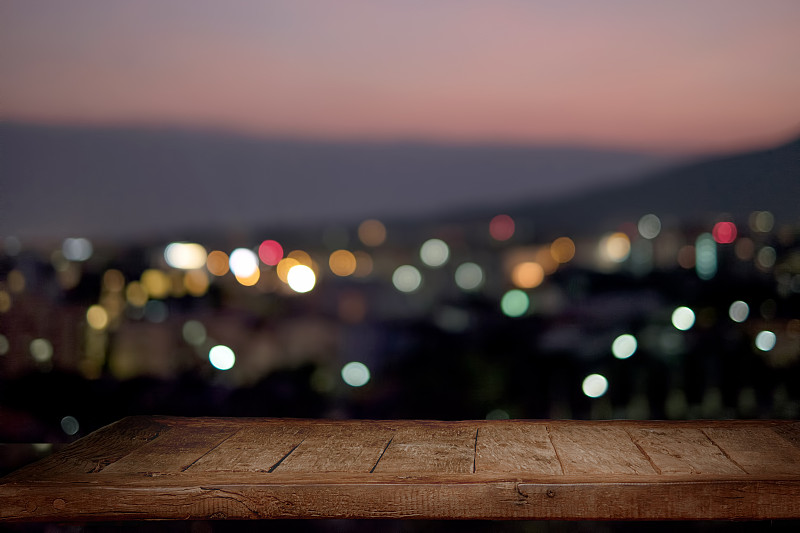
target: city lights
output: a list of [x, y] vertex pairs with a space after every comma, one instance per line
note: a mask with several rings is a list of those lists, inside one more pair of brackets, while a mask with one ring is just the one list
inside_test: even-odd
[[392, 282], [396, 289], [402, 292], [409, 293], [416, 291], [421, 286], [422, 280], [421, 274], [417, 268], [411, 265], [402, 265], [395, 270], [392, 276]]
[[523, 316], [528, 311], [530, 304], [529, 296], [521, 290], [517, 289], [513, 289], [506, 292], [503, 296], [500, 303], [501, 309], [504, 315], [515, 318]]
[[583, 393], [590, 398], [598, 398], [604, 395], [608, 389], [608, 380], [602, 374], [590, 374], [583, 380], [582, 387]]
[[748, 318], [749, 314], [749, 308], [748, 304], [743, 301], [734, 301], [730, 306], [728, 312], [730, 319], [738, 323], [744, 322]]
[[674, 309], [671, 317], [671, 321], [674, 327], [679, 330], [684, 331], [691, 329], [695, 322], [695, 314], [690, 308], [683, 306]]
[[65, 434], [72, 436], [78, 433], [80, 426], [78, 421], [75, 417], [71, 416], [66, 416], [61, 419], [60, 423], [61, 427]]
[[165, 248], [164, 255], [165, 260], [170, 267], [180, 269], [189, 270], [202, 268], [205, 264], [207, 259], [207, 251], [202, 245], [194, 243], [180, 243], [176, 242], [170, 244]]
[[361, 387], [367, 384], [371, 377], [370, 372], [367, 366], [360, 362], [349, 362], [343, 366], [341, 373], [341, 377], [346, 384], [352, 387]]
[[153, 298], [160, 299], [168, 296], [171, 288], [171, 282], [167, 274], [160, 270], [156, 269], [147, 269], [142, 274], [140, 280], [142, 286], [146, 292], [149, 298]]
[[378, 220], [374, 219], [369, 219], [362, 222], [359, 226], [357, 231], [359, 238], [364, 245], [372, 247], [377, 247], [385, 242], [387, 233], [384, 224]]
[[574, 241], [568, 237], [560, 237], [553, 241], [550, 247], [550, 253], [554, 260], [562, 264], [571, 261], [575, 255], [576, 249]]
[[641, 236], [646, 239], [653, 239], [657, 237], [661, 231], [661, 227], [662, 227], [660, 218], [654, 214], [646, 214], [640, 218], [637, 228]]
[[91, 305], [87, 311], [86, 316], [87, 322], [91, 328], [98, 330], [102, 330], [107, 327], [109, 320], [108, 314], [105, 308], [100, 305]]
[[449, 247], [445, 242], [439, 239], [429, 239], [420, 247], [420, 257], [423, 263], [431, 267], [439, 267], [443, 265], [448, 261], [449, 255]]
[[620, 359], [626, 359], [632, 356], [636, 352], [638, 345], [637, 340], [632, 334], [624, 334], [617, 337], [612, 344], [612, 352], [615, 358]]
[[467, 262], [458, 266], [455, 272], [455, 281], [459, 288], [465, 291], [472, 291], [478, 289], [483, 283], [484, 278], [483, 269], [475, 263], [471, 262]]
[[0, 335], [0, 355], [6, 355], [8, 352], [10, 348], [10, 343], [8, 339], [5, 335], [1, 334]]
[[629, 237], [625, 233], [617, 232], [605, 236], [600, 242], [600, 256], [606, 260], [616, 263], [620, 263], [626, 260], [630, 256], [631, 245]]
[[259, 269], [258, 256], [252, 251], [245, 248], [237, 248], [230, 254], [229, 263], [230, 271], [238, 278], [246, 279], [253, 276], [255, 272]]
[[505, 241], [510, 239], [513, 235], [515, 231], [515, 222], [509, 215], [501, 214], [496, 216], [490, 221], [489, 230], [491, 237], [497, 241]]
[[336, 276], [345, 277], [349, 276], [355, 273], [358, 265], [355, 254], [347, 250], [341, 249], [331, 253], [329, 257], [329, 268]]
[[695, 261], [695, 267], [697, 274], [700, 279], [707, 280], [711, 279], [716, 275], [717, 269], [717, 245], [715, 240], [711, 234], [707, 233], [702, 233], [697, 239], [695, 245], [695, 250], [696, 254]]
[[756, 335], [755, 342], [755, 346], [760, 350], [766, 352], [771, 351], [775, 346], [777, 342], [777, 337], [775, 333], [771, 331], [765, 330], [760, 332]]
[[291, 267], [287, 274], [287, 283], [291, 289], [298, 293], [305, 293], [310, 291], [314, 288], [316, 281], [316, 277], [312, 269], [305, 265], [298, 264]]
[[50, 361], [53, 355], [53, 346], [47, 339], [41, 338], [36, 338], [30, 342], [29, 349], [31, 355], [37, 363], [46, 363]]
[[535, 262], [523, 262], [516, 265], [513, 269], [511, 275], [511, 279], [515, 286], [525, 289], [531, 289], [537, 287], [543, 282], [545, 273], [541, 265]]
[[737, 235], [737, 229], [734, 223], [728, 222], [719, 222], [713, 227], [712, 234], [714, 241], [720, 244], [729, 244], [735, 242]]
[[262, 262], [267, 265], [274, 266], [283, 258], [283, 247], [276, 240], [264, 240], [260, 245], [258, 251], [258, 255]]
[[206, 341], [207, 335], [205, 326], [200, 322], [196, 320], [190, 320], [185, 322], [182, 328], [182, 335], [185, 341], [190, 344], [196, 346], [200, 346]]
[[209, 350], [208, 357], [211, 364], [216, 369], [224, 371], [230, 369], [234, 366], [236, 358], [232, 349], [224, 345], [216, 345]]
[[92, 255], [93, 249], [92, 243], [87, 238], [68, 238], [63, 241], [62, 248], [63, 256], [70, 261], [79, 262], [87, 261]]
[[211, 274], [215, 276], [224, 276], [229, 270], [229, 258], [226, 253], [218, 250], [216, 250], [209, 253], [206, 262], [206, 267]]

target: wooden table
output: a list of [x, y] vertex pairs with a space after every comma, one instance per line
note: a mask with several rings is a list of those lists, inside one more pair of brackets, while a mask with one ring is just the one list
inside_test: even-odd
[[659, 520], [664, 519], [751, 519], [800, 518], [800, 422], [779, 421], [607, 422], [551, 421], [317, 421], [311, 420], [130, 417], [94, 432], [57, 453], [0, 479], [0, 517], [4, 520], [67, 521], [169, 519], [354, 518], [565, 519]]

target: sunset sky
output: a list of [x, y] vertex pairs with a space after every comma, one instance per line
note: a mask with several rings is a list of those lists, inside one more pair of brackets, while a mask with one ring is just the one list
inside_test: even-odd
[[363, 140], [417, 140], [447, 142], [567, 143], [686, 153], [736, 149], [782, 141], [800, 132], [800, 2], [795, 0], [549, 1], [502, 0], [226, 1], [192, 0], [0, 0], [0, 119], [49, 123], [146, 125], [214, 128], [273, 137]]

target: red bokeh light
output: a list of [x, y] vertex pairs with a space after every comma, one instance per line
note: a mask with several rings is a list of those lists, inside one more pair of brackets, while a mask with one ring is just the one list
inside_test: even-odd
[[496, 216], [491, 220], [489, 230], [493, 239], [500, 241], [505, 241], [511, 238], [515, 230], [515, 224], [513, 220], [509, 215], [501, 214]]
[[277, 265], [283, 257], [283, 248], [277, 241], [271, 240], [264, 240], [259, 247], [258, 255], [262, 262], [268, 265]]
[[712, 231], [712, 235], [715, 241], [720, 244], [728, 244], [734, 242], [737, 236], [737, 227], [731, 222], [719, 222], [714, 227]]

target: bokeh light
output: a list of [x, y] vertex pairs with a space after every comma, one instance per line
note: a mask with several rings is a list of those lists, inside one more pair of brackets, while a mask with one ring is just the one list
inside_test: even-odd
[[66, 416], [61, 419], [60, 423], [61, 427], [65, 434], [72, 436], [78, 433], [80, 426], [78, 421], [75, 417], [71, 416]]
[[513, 284], [520, 288], [529, 289], [537, 287], [543, 282], [545, 273], [541, 265], [535, 262], [523, 262], [518, 264], [512, 269], [511, 278]]
[[769, 246], [764, 246], [757, 252], [756, 257], [756, 263], [759, 268], [766, 270], [771, 269], [775, 264], [777, 260], [777, 255], [776, 251], [773, 247]]
[[777, 341], [777, 337], [775, 333], [771, 331], [765, 330], [759, 332], [756, 336], [755, 341], [755, 345], [759, 350], [767, 352], [772, 350], [775, 346]]
[[31, 355], [36, 362], [41, 363], [47, 363], [52, 359], [53, 353], [53, 347], [49, 340], [42, 338], [36, 338], [30, 342], [29, 349]]
[[770, 232], [774, 226], [774, 217], [772, 213], [768, 211], [758, 211], [751, 213], [749, 221], [751, 229], [756, 232], [763, 233]]
[[235, 364], [236, 357], [233, 350], [227, 346], [223, 345], [215, 345], [209, 350], [208, 357], [210, 362], [213, 367], [219, 370], [230, 370]]
[[0, 290], [0, 313], [4, 313], [8, 312], [11, 308], [12, 304], [12, 300], [11, 296], [8, 292], [4, 290]]
[[249, 287], [257, 284], [261, 277], [261, 272], [259, 268], [256, 268], [251, 274], [247, 276], [243, 276], [235, 275], [235, 278], [239, 284]]
[[238, 278], [250, 278], [259, 268], [258, 257], [253, 251], [245, 248], [237, 248], [230, 254], [229, 265], [231, 272]]
[[590, 398], [598, 398], [604, 395], [608, 389], [608, 380], [602, 374], [590, 374], [583, 380], [582, 387], [583, 393]]
[[70, 261], [81, 262], [88, 260], [92, 256], [93, 250], [92, 242], [85, 238], [66, 238], [62, 244], [62, 252], [64, 257]]
[[729, 244], [735, 242], [737, 235], [737, 229], [734, 223], [730, 222], [719, 222], [712, 228], [712, 235], [714, 240], [719, 244]]
[[626, 359], [632, 356], [636, 351], [638, 347], [638, 343], [636, 337], [630, 334], [622, 334], [615, 339], [612, 344], [612, 352], [615, 358], [620, 359]]
[[128, 284], [125, 291], [126, 299], [129, 304], [136, 307], [144, 307], [148, 299], [148, 293], [140, 282], [134, 281]]
[[103, 306], [95, 304], [89, 307], [86, 314], [86, 320], [90, 327], [96, 330], [103, 330], [108, 326], [109, 320], [108, 312], [106, 310]]
[[368, 367], [362, 363], [354, 361], [355, 362], [350, 362], [344, 365], [341, 371], [341, 376], [344, 382], [351, 387], [360, 387], [369, 382], [371, 376]]
[[183, 278], [183, 286], [189, 294], [195, 297], [203, 296], [208, 290], [210, 283], [208, 276], [203, 270], [192, 270], [187, 272], [186, 272]]
[[439, 239], [429, 239], [420, 247], [420, 257], [423, 263], [431, 267], [439, 267], [443, 265], [448, 261], [450, 252], [447, 244], [443, 241]]
[[417, 268], [411, 265], [402, 265], [395, 270], [392, 276], [392, 283], [397, 290], [407, 293], [413, 292], [421, 286], [422, 280], [421, 274]]
[[205, 343], [207, 336], [206, 328], [202, 323], [196, 320], [189, 320], [182, 326], [182, 336], [187, 343], [196, 346], [200, 346]]
[[305, 293], [310, 291], [314, 288], [316, 281], [316, 277], [313, 270], [308, 266], [299, 264], [291, 267], [287, 274], [287, 282], [290, 288], [296, 292], [301, 293]]
[[553, 241], [550, 247], [550, 253], [554, 260], [562, 264], [571, 261], [575, 255], [576, 249], [574, 241], [568, 237], [559, 237]]
[[503, 214], [499, 214], [490, 220], [489, 231], [492, 238], [498, 241], [505, 241], [511, 238], [515, 231], [515, 222], [509, 215]]
[[159, 299], [167, 297], [169, 295], [171, 287], [171, 281], [165, 272], [157, 269], [147, 269], [142, 274], [140, 280], [142, 286], [149, 297]]
[[717, 274], [717, 245], [712, 235], [708, 233], [703, 233], [697, 237], [695, 248], [696, 255], [695, 260], [695, 269], [699, 278], [705, 280], [710, 280]]
[[638, 222], [637, 228], [640, 235], [646, 239], [653, 239], [660, 234], [662, 226], [660, 218], [654, 214], [647, 214], [642, 216]]
[[207, 259], [207, 251], [202, 245], [194, 243], [177, 242], [169, 244], [165, 249], [164, 257], [168, 265], [173, 268], [189, 270], [202, 268], [205, 264]]
[[285, 257], [280, 261], [276, 267], [276, 272], [279, 279], [284, 283], [288, 283], [288, 274], [291, 268], [295, 266], [300, 265], [300, 262], [295, 259], [291, 257]]
[[677, 329], [682, 331], [686, 331], [692, 328], [695, 322], [695, 314], [693, 310], [685, 306], [680, 306], [673, 311], [671, 318], [672, 325]]
[[630, 256], [631, 245], [629, 237], [624, 232], [616, 232], [604, 237], [600, 243], [600, 253], [603, 258], [612, 262], [619, 263], [624, 261]]
[[116, 269], [108, 269], [103, 276], [103, 286], [105, 290], [112, 292], [121, 292], [125, 286], [125, 278], [122, 272]]
[[7, 274], [6, 281], [8, 288], [11, 293], [16, 293], [18, 294], [24, 292], [26, 287], [26, 280], [25, 276], [21, 271], [17, 269], [13, 269]]
[[748, 318], [749, 314], [749, 307], [747, 303], [743, 301], [739, 300], [734, 302], [730, 305], [728, 313], [731, 320], [738, 323], [744, 322]]
[[264, 240], [260, 245], [258, 251], [258, 256], [265, 265], [276, 266], [283, 257], [284, 251], [281, 244], [274, 240]]
[[342, 248], [331, 253], [329, 257], [329, 269], [337, 276], [344, 277], [349, 276], [355, 273], [358, 265], [355, 255], [351, 252]]
[[6, 355], [10, 349], [10, 343], [8, 339], [5, 335], [1, 334], [0, 335], [0, 355]]
[[521, 290], [517, 289], [513, 289], [506, 292], [501, 299], [501, 303], [500, 304], [502, 313], [509, 317], [520, 317], [528, 311], [530, 304], [530, 300], [527, 294]]
[[226, 253], [218, 250], [216, 250], [209, 253], [206, 262], [206, 267], [211, 274], [218, 277], [223, 276], [229, 271], [229, 258]]
[[356, 269], [353, 274], [355, 277], [362, 278], [369, 276], [372, 272], [374, 266], [372, 256], [368, 253], [364, 251], [355, 251], [353, 255], [354, 255], [356, 262]]
[[483, 270], [478, 264], [471, 262], [466, 262], [458, 266], [455, 272], [455, 281], [458, 287], [466, 291], [472, 291], [480, 288], [484, 280], [484, 275]]
[[372, 247], [376, 247], [379, 246], [385, 242], [387, 233], [384, 224], [378, 220], [374, 219], [367, 219], [360, 224], [357, 231], [359, 238], [364, 245]]

